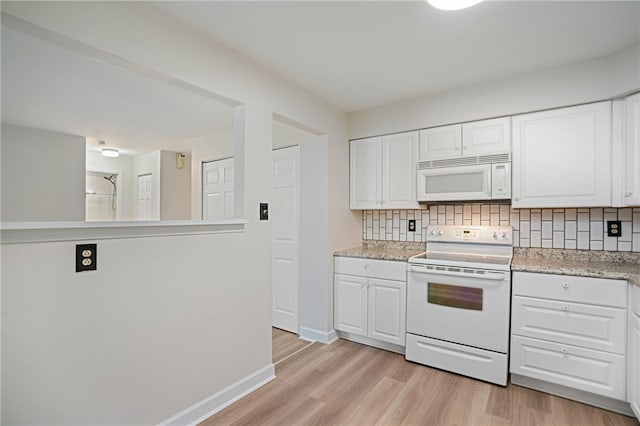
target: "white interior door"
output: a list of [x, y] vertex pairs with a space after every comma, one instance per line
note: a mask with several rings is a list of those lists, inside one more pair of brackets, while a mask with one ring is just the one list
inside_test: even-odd
[[152, 220], [152, 174], [146, 174], [138, 176], [138, 198], [137, 202], [138, 220]]
[[233, 158], [202, 163], [202, 212], [204, 220], [222, 220], [234, 218], [234, 158]]
[[273, 326], [296, 333], [298, 332], [298, 308], [299, 230], [299, 146], [273, 150], [273, 172], [274, 180], [273, 199], [271, 211], [272, 227], [272, 288]]

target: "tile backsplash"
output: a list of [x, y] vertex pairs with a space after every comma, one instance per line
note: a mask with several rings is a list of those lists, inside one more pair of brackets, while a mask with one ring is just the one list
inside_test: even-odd
[[[640, 208], [589, 208], [555, 209], [512, 209], [509, 203], [462, 203], [452, 204], [432, 205], [424, 209], [410, 210], [363, 210], [362, 226], [363, 240], [425, 242], [426, 238], [426, 227], [430, 224], [490, 225], [512, 225], [514, 232], [513, 239], [515, 247], [530, 247], [640, 252]], [[621, 220], [622, 232], [620, 237], [608, 237], [606, 231], [607, 221]], [[408, 220], [416, 220], [416, 232], [408, 232]]]

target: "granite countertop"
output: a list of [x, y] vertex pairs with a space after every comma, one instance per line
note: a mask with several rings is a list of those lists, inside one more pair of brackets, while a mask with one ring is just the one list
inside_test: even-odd
[[511, 270], [516, 271], [555, 274], [626, 280], [631, 283], [640, 286], [640, 253], [578, 250], [527, 248], [514, 248], [514, 254], [511, 265]]
[[338, 251], [334, 252], [334, 256], [347, 257], [353, 257], [375, 259], [379, 260], [406, 261], [412, 256], [421, 253], [425, 251], [425, 243], [406, 242], [376, 241], [363, 241], [362, 246]]

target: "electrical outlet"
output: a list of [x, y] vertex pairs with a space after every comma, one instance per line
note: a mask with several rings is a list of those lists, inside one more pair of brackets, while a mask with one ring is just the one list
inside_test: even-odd
[[75, 257], [76, 272], [89, 271], [93, 270], [97, 270], [97, 244], [77, 244], [76, 247], [76, 259]]
[[607, 235], [610, 237], [620, 237], [622, 229], [621, 228], [621, 221], [607, 221]]
[[259, 212], [259, 218], [261, 221], [266, 220], [268, 220], [268, 203], [260, 203], [259, 206], [260, 211]]
[[408, 220], [408, 231], [411, 232], [415, 232], [416, 230], [416, 220]]

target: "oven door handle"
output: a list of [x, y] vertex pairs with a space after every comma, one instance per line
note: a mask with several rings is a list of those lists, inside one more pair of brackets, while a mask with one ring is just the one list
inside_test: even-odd
[[409, 272], [414, 272], [428, 274], [451, 276], [455, 276], [464, 277], [487, 280], [492, 280], [496, 281], [505, 279], [505, 273], [495, 272], [487, 272], [483, 274], [468, 273], [462, 272], [458, 272], [443, 270], [435, 270], [426, 268], [426, 267], [414, 265], [409, 265]]

